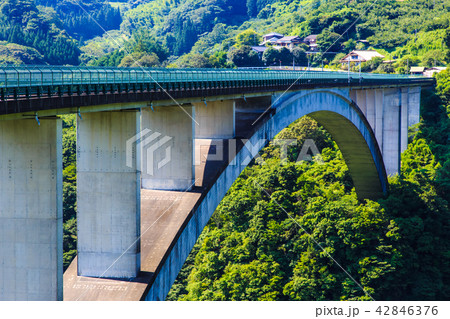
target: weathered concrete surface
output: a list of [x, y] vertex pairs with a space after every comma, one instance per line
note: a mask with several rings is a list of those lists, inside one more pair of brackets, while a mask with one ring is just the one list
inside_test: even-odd
[[198, 124], [195, 125], [195, 138], [200, 139], [208, 139], [212, 138], [219, 139], [229, 139], [234, 137], [235, 133], [235, 100], [224, 100], [222, 101], [216, 101], [208, 102], [206, 106], [204, 103], [194, 103], [195, 111], [195, 119]]
[[352, 125], [346, 118], [333, 112], [325, 111], [320, 111], [309, 114], [309, 116], [316, 120], [320, 124], [332, 135], [342, 153], [350, 173], [352, 177], [355, 188], [360, 199], [375, 199], [383, 196], [383, 187], [387, 187], [380, 180], [381, 172], [377, 171], [377, 166], [383, 167], [381, 162], [375, 163], [373, 159], [371, 151], [367, 146], [365, 139], [359, 132], [356, 126]]
[[[184, 192], [152, 190], [141, 189], [141, 271], [136, 278], [129, 280], [113, 280], [102, 278], [93, 278], [77, 276], [77, 259], [74, 260], [64, 274], [64, 300], [140, 300], [145, 298], [147, 289], [154, 279], [153, 274], [159, 270], [163, 263], [165, 255], [170, 253], [173, 246], [193, 211], [195, 206], [199, 204], [201, 197], [201, 191], [212, 184], [229, 159], [227, 151], [228, 147], [227, 140], [224, 140], [224, 161], [209, 161], [211, 155], [208, 150], [204, 153], [207, 157], [201, 165], [196, 166], [196, 174], [203, 177], [205, 173], [201, 170], [207, 171], [214, 177], [203, 180], [204, 185], [200, 188], [197, 187], [193, 190]], [[255, 111], [249, 112], [237, 112], [237, 134], [246, 137], [258, 127], [251, 125], [264, 111]], [[236, 147], [239, 149], [243, 146], [237, 143]]]
[[217, 174], [224, 165], [228, 162], [229, 152], [229, 144], [228, 140], [216, 139], [195, 139], [195, 186], [204, 188], [208, 185], [213, 183], [217, 177]]
[[195, 119], [196, 123], [195, 128], [194, 153], [195, 179], [195, 187], [204, 187], [212, 182], [217, 178], [216, 174], [220, 169], [228, 160], [228, 140], [234, 138], [236, 133], [235, 116], [236, 116], [235, 101], [231, 100], [224, 100], [222, 101], [216, 101], [208, 102], [206, 106], [204, 103], [194, 103], [195, 111]]
[[142, 189], [141, 194], [141, 248], [142, 254], [141, 271], [135, 279], [123, 280], [77, 276], [77, 263], [75, 259], [64, 274], [64, 300], [68, 301], [81, 300], [121, 300], [130, 301], [143, 299], [147, 288], [152, 279], [154, 273], [172, 244], [179, 230], [187, 218], [201, 194], [194, 192], [184, 192], [149, 190]]
[[142, 207], [143, 217], [141, 229], [143, 234], [141, 243], [142, 255], [142, 271], [154, 273], [172, 244], [176, 236], [200, 197], [202, 193], [194, 192], [156, 191], [157, 190], [142, 190]]
[[401, 93], [400, 89], [395, 88], [391, 89], [384, 89], [383, 118], [383, 140], [382, 144], [383, 146], [381, 150], [386, 168], [387, 175], [392, 175], [398, 173], [400, 169], [401, 133], [400, 129], [401, 127], [401, 107], [400, 103], [401, 99]]
[[60, 119], [40, 119], [40, 125], [34, 120], [0, 121], [0, 300], [61, 300], [63, 284], [62, 260], [62, 128]]
[[77, 134], [77, 181], [78, 271], [79, 275], [88, 276], [98, 276], [114, 278], [130, 278], [135, 277], [139, 269], [140, 255], [139, 247], [140, 223], [140, 189], [139, 176], [135, 165], [128, 167], [126, 161], [126, 150], [127, 140], [136, 135], [139, 128], [139, 112], [105, 112], [84, 114], [82, 120], [78, 119]]
[[386, 169], [388, 175], [393, 175], [399, 172], [400, 166], [400, 153], [407, 149], [408, 139], [408, 127], [419, 122], [420, 118], [420, 87], [408, 87], [406, 88], [358, 89], [349, 91], [349, 97], [357, 104], [369, 123], [376, 137], [381, 152], [383, 156]]
[[142, 109], [141, 126], [142, 131], [146, 129], [151, 130], [149, 137], [144, 140], [144, 144], [149, 143], [143, 148], [142, 155], [142, 188], [148, 189], [171, 190], [186, 190], [193, 186], [194, 176], [193, 156], [194, 151], [193, 138], [196, 124], [192, 120], [195, 116], [195, 108], [191, 106], [183, 106], [183, 110], [180, 106], [170, 106], [166, 107], [154, 107], [154, 112], [149, 108]]

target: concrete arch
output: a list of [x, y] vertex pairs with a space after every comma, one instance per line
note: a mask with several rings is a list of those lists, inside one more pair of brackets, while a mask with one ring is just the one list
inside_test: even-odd
[[358, 106], [343, 92], [327, 90], [314, 90], [310, 91], [291, 93], [276, 101], [274, 107], [277, 112], [260, 127], [237, 154], [234, 161], [221, 173], [215, 183], [194, 208], [189, 219], [173, 245], [148, 292], [144, 300], [164, 300], [194, 244], [213, 213], [233, 183], [248, 164], [250, 159], [267, 144], [260, 141], [270, 141], [282, 130], [298, 119], [306, 115], [315, 119], [329, 131], [339, 146], [352, 176], [359, 198], [377, 198], [387, 191], [387, 178], [381, 154], [374, 133]]
[[291, 94], [273, 106], [277, 111], [276, 116], [280, 118], [275, 120], [275, 129], [281, 131], [280, 127], [298, 116], [298, 118], [307, 115], [314, 119], [330, 133], [340, 148], [353, 180], [357, 194], [359, 199], [377, 199], [387, 192], [387, 176], [382, 155], [373, 130], [359, 107], [347, 95], [348, 91], [336, 90], [315, 90]]

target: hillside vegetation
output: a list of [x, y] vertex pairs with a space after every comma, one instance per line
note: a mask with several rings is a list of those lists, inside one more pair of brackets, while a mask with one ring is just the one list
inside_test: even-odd
[[[100, 0], [69, 1], [39, 0], [0, 0], [0, 40], [36, 49], [43, 59], [37, 61], [18, 58], [11, 61], [18, 63], [80, 64], [118, 66], [138, 66], [217, 67], [234, 67], [242, 58], [252, 54], [246, 46], [258, 44], [263, 34], [273, 32], [304, 37], [316, 33], [321, 54], [310, 55], [310, 65], [337, 67], [340, 58], [353, 49], [376, 49], [390, 60], [396, 60], [392, 68], [380, 68], [378, 72], [408, 72], [407, 67], [417, 65], [443, 65], [447, 63], [449, 35], [450, 0], [422, 0], [412, 1], [380, 0], [372, 3], [364, 0], [285, 0], [249, 0], [245, 1], [227, 0], [138, 0], [105, 2]], [[251, 58], [243, 60], [250, 65], [263, 65], [261, 61]], [[134, 63], [122, 62], [126, 55]], [[302, 55], [298, 63], [308, 64]], [[157, 50], [167, 52], [162, 57]], [[139, 44], [140, 39], [147, 43]]]
[[[353, 49], [362, 49], [375, 48], [385, 55], [387, 59], [397, 59], [393, 69], [388, 71], [407, 72], [406, 67], [416, 65], [441, 65], [446, 63], [448, 47], [445, 38], [446, 30], [449, 26], [449, 15], [450, 1], [446, 0], [436, 1], [436, 7], [433, 0], [406, 1], [382, 0], [373, 3], [361, 0], [350, 1], [344, 0], [321, 1], [317, 0], [297, 0], [279, 1], [249, 0], [245, 3], [232, 0], [211, 0], [207, 1], [193, 0], [156, 0], [145, 3], [125, 12], [120, 31], [129, 35], [140, 29], [145, 29], [153, 39], [168, 49], [170, 58], [166, 61], [160, 61], [162, 65], [189, 67], [229, 67], [234, 65], [233, 52], [245, 45], [257, 45], [264, 33], [276, 32], [288, 35], [297, 35], [303, 38], [311, 34], [318, 34], [318, 43], [322, 54], [312, 55], [310, 63], [314, 65], [337, 65], [337, 61], [346, 53]], [[246, 37], [248, 41], [239, 41], [239, 35], [249, 33], [253, 36]], [[97, 62], [95, 57], [91, 63], [103, 65], [105, 61]], [[249, 50], [245, 48], [240, 54], [249, 54]], [[257, 67], [259, 61], [253, 60]]]

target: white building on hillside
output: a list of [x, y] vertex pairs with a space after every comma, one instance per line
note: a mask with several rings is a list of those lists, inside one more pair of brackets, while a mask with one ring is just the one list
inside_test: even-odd
[[348, 63], [349, 61], [358, 65], [363, 62], [367, 62], [376, 57], [384, 58], [384, 56], [374, 50], [354, 50], [348, 54], [342, 59], [340, 61], [343, 65]]

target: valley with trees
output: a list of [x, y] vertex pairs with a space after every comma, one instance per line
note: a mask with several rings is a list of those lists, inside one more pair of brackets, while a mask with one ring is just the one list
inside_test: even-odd
[[[389, 195], [377, 201], [358, 201], [351, 177], [339, 149], [328, 133], [314, 121], [306, 116], [279, 133], [279, 137], [297, 139], [299, 146], [290, 148], [287, 160], [282, 160], [279, 148], [271, 144], [259, 154], [264, 161], [254, 160], [233, 185], [202, 233], [170, 292], [167, 300], [371, 300], [450, 300], [450, 70], [445, 70], [436, 75], [437, 88], [422, 91], [420, 124], [410, 128], [408, 149], [401, 156], [401, 174], [389, 177]], [[384, 56], [361, 64], [362, 72], [408, 74], [412, 66], [446, 66], [450, 61], [450, 0], [381, 0], [374, 2], [362, 0], [246, 0], [123, 0], [106, 2], [99, 0], [0, 0], [0, 65], [50, 65], [182, 68], [212, 68], [265, 67], [273, 65], [322, 67], [332, 70], [347, 70], [340, 60], [352, 50], [375, 50]], [[76, 115], [65, 115], [63, 119], [64, 265], [65, 270], [76, 255]], [[317, 34], [318, 51], [312, 54], [306, 45], [278, 49], [269, 44], [261, 56], [251, 48], [260, 45], [263, 35], [272, 32], [303, 38]], [[309, 162], [296, 160], [305, 139], [314, 139], [322, 157]], [[346, 270], [339, 268], [330, 256], [337, 260]]]
[[[369, 300], [445, 300], [449, 298], [450, 230], [450, 128], [449, 109], [441, 80], [450, 79], [450, 75], [446, 70], [439, 79], [438, 94], [424, 91], [422, 101], [422, 119], [416, 130], [411, 130], [409, 147], [402, 155], [402, 165], [400, 174], [389, 179], [389, 195], [381, 200], [359, 202], [345, 163], [339, 150], [326, 131], [309, 118], [302, 118], [280, 133], [278, 138], [297, 139], [297, 147], [290, 148], [287, 160], [280, 160], [280, 148], [270, 145], [261, 152], [262, 162], [257, 160], [242, 173], [213, 215], [187, 260], [169, 294], [168, 300]], [[305, 139], [313, 139], [321, 152], [321, 159], [315, 158], [312, 162], [296, 161]], [[357, 281], [352, 281], [344, 271], [338, 267], [334, 259]]]

